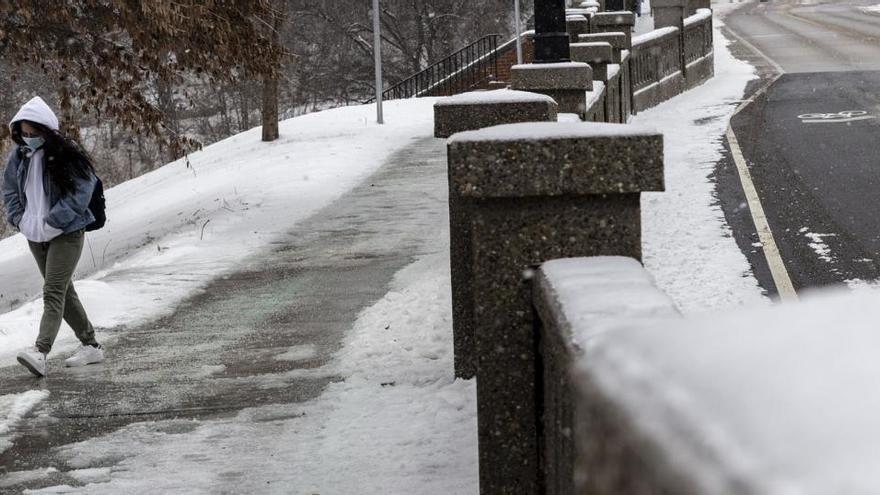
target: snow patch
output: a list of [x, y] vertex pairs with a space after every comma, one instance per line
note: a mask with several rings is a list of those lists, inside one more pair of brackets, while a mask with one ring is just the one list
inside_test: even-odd
[[719, 30], [714, 29], [716, 76], [702, 85], [646, 111], [641, 112], [632, 119], [632, 123], [653, 126], [664, 130], [664, 157], [666, 192], [642, 192], [643, 259], [645, 266], [655, 279], [659, 288], [671, 296], [683, 313], [715, 310], [736, 305], [761, 302], [768, 303], [751, 271], [750, 265], [733, 238], [717, 200], [712, 175], [724, 149], [723, 138], [729, 119], [742, 97], [748, 82], [756, 77], [753, 66], [733, 58], [728, 48], [729, 42]]
[[0, 454], [12, 446], [15, 435], [15, 428], [22, 419], [41, 402], [50, 395], [49, 391], [43, 390], [32, 390], [16, 394], [11, 394], [0, 396]]

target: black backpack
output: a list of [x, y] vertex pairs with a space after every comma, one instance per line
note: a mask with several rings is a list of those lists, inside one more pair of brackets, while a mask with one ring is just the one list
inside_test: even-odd
[[92, 231], [100, 229], [105, 225], [106, 219], [106, 207], [102, 181], [98, 178], [91, 198], [89, 203], [88, 208], [96, 219], [85, 228], [86, 231]]

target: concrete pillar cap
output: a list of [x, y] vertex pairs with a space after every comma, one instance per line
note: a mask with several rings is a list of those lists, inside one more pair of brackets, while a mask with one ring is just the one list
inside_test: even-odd
[[462, 196], [478, 199], [628, 193], [663, 190], [663, 138], [660, 132], [648, 127], [621, 124], [539, 122], [502, 125], [455, 134], [448, 140], [450, 185]]
[[598, 33], [580, 34], [578, 37], [579, 42], [587, 43], [592, 42], [607, 42], [614, 48], [620, 50], [628, 49], [630, 48], [627, 44], [627, 37], [625, 33], [619, 32], [606, 32], [602, 33]]
[[614, 57], [613, 48], [609, 42], [580, 42], [578, 43], [572, 43], [570, 46], [572, 60], [589, 63], [613, 63]]

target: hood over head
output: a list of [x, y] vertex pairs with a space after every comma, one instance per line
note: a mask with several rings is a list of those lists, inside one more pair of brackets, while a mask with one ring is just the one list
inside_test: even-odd
[[59, 121], [55, 114], [41, 97], [36, 96], [22, 106], [10, 122], [10, 129], [13, 123], [24, 120], [41, 124], [55, 131], [59, 130]]

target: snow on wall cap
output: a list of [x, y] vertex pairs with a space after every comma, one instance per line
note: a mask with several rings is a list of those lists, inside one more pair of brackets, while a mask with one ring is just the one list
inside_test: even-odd
[[880, 456], [876, 455], [880, 432], [876, 411], [880, 410], [880, 360], [876, 359], [880, 341], [876, 323], [880, 318], [880, 295], [876, 292], [853, 293], [849, 291], [821, 291], [801, 303], [734, 311], [654, 324], [629, 324], [590, 339], [578, 371], [588, 374], [604, 399], [609, 400], [648, 443], [654, 445], [675, 471], [691, 478], [694, 493], [717, 494], [743, 493], [830, 494], [846, 493], [863, 494], [880, 493]]
[[59, 122], [56, 115], [41, 97], [35, 96], [21, 107], [9, 123], [10, 127], [13, 123], [24, 120], [41, 124], [52, 130], [59, 130]]
[[513, 65], [510, 70], [519, 70], [532, 69], [536, 70], [559, 69], [569, 69], [576, 68], [580, 69], [585, 67], [590, 68], [589, 64], [581, 62], [575, 62], [569, 61], [571, 62], [538, 63], [529, 63]]
[[588, 18], [592, 17], [595, 13], [595, 9], [599, 5], [597, 3], [596, 7], [578, 8], [570, 8], [566, 9], [566, 15], [582, 15]]
[[629, 11], [607, 11], [598, 13], [593, 16], [593, 22], [599, 25], [633, 25], [635, 22], [635, 15]]
[[684, 21], [684, 25], [687, 26], [703, 21], [712, 17], [712, 13], [711, 9], [701, 8], [696, 11], [696, 13], [688, 17]]
[[549, 96], [537, 93], [505, 89], [487, 91], [476, 91], [463, 93], [456, 95], [439, 99], [434, 106], [459, 105], [471, 105], [501, 103], [534, 103], [538, 102], [555, 103], [555, 101]]
[[625, 137], [654, 136], [661, 135], [659, 131], [649, 127], [626, 124], [616, 124], [585, 122], [574, 123], [552, 122], [527, 122], [525, 123], [505, 124], [471, 131], [467, 131], [455, 134], [448, 140], [449, 144], [482, 141], [530, 141], [560, 139], [571, 139]]
[[634, 46], [643, 44], [669, 36], [677, 35], [678, 29], [677, 27], [666, 27], [664, 28], [656, 29], [644, 34], [632, 38], [632, 45]]
[[671, 298], [657, 288], [653, 278], [638, 261], [632, 258], [617, 256], [589, 257], [560, 259], [544, 263], [540, 270], [559, 303], [563, 316], [571, 327], [573, 343], [581, 349], [592, 335], [605, 330], [623, 320], [679, 317], [680, 314]]

